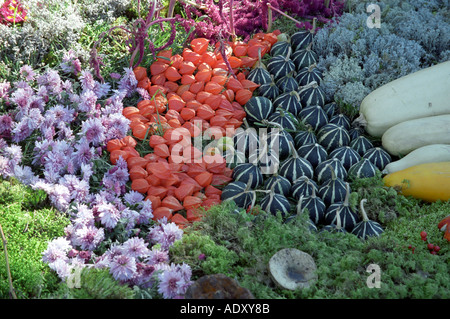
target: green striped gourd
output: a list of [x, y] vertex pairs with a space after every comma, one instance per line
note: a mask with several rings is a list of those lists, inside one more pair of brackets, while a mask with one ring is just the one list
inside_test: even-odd
[[328, 152], [332, 152], [335, 149], [339, 147], [349, 145], [350, 141], [350, 137], [347, 130], [342, 127], [332, 123], [328, 123], [320, 128], [317, 135], [318, 142], [325, 147]]
[[290, 131], [296, 131], [300, 125], [300, 123], [296, 116], [295, 116], [291, 113], [282, 109], [276, 109], [268, 119], [267, 121], [264, 121], [261, 123], [269, 125], [274, 124], [278, 127], [280, 127], [275, 124], [278, 124], [282, 127], [280, 128]]
[[351, 191], [350, 192], [350, 187], [349, 183], [346, 183], [346, 194], [345, 198], [343, 202], [334, 203], [329, 206], [326, 211], [325, 216], [325, 224], [331, 225], [332, 224], [336, 224], [338, 217], [341, 222], [342, 228], [343, 226], [346, 231], [351, 232], [355, 226], [360, 220], [359, 217], [349, 205], [349, 199]]
[[321, 162], [327, 160], [328, 156], [327, 152], [323, 146], [318, 143], [310, 143], [312, 144], [307, 144], [300, 146], [297, 150], [298, 155], [303, 158], [304, 158], [309, 161], [314, 168], [318, 166]]
[[278, 174], [278, 172], [275, 172], [275, 173], [267, 178], [264, 183], [264, 189], [267, 190], [271, 190], [273, 186], [274, 187], [273, 189], [275, 193], [281, 194], [285, 196], [289, 196], [291, 191], [291, 182], [285, 177]]
[[291, 58], [294, 63], [296, 67], [297, 72], [298, 71], [306, 67], [306, 68], [312, 65], [317, 63], [319, 59], [317, 53], [312, 50], [312, 47], [313, 43], [310, 43], [306, 48], [295, 51], [291, 56]]
[[359, 178], [368, 178], [376, 176], [378, 170], [377, 168], [370, 160], [363, 158], [357, 163], [350, 167], [348, 171], [348, 175], [349, 177], [354, 179]]
[[263, 84], [258, 87], [258, 92], [259, 96], [265, 97], [271, 100], [273, 100], [280, 95], [281, 92], [280, 89], [275, 82], [272, 75], [272, 81], [268, 83]]
[[265, 119], [266, 119], [272, 114], [274, 110], [273, 105], [271, 100], [265, 97], [259, 96], [253, 96], [247, 102], [244, 106], [245, 112], [246, 110], [248, 120], [252, 122], [260, 122]]
[[349, 117], [342, 113], [339, 113], [334, 115], [329, 119], [329, 123], [332, 123], [343, 127], [347, 130], [349, 130], [351, 127], [351, 122], [349, 118]]
[[262, 185], [263, 183], [263, 176], [260, 168], [256, 165], [252, 163], [243, 163], [238, 165], [233, 169], [232, 176], [233, 180], [237, 181], [246, 182], [250, 180], [250, 177], [252, 177], [252, 182], [250, 185], [251, 188], [255, 188]]
[[314, 169], [312, 165], [305, 159], [299, 156], [296, 150], [295, 150], [293, 141], [290, 143], [292, 151], [291, 156], [283, 161], [280, 166], [279, 174], [289, 179], [291, 183], [301, 176], [305, 176], [312, 179], [314, 176]]
[[365, 210], [364, 205], [367, 199], [362, 199], [360, 202], [360, 212], [362, 216], [362, 220], [356, 224], [351, 233], [362, 239], [366, 239], [369, 237], [375, 236], [377, 237], [381, 235], [384, 231], [381, 225], [377, 222], [369, 219]]
[[271, 58], [270, 58], [268, 63], [267, 64], [267, 70], [273, 75], [275, 80], [277, 80], [290, 73], [294, 71], [295, 71], [295, 66], [294, 62], [290, 59], [291, 52], [291, 48], [289, 48], [289, 52], [285, 55], [278, 55]]
[[341, 161], [342, 164], [347, 171], [352, 165], [358, 163], [361, 158], [361, 157], [354, 149], [349, 146], [342, 146], [335, 149], [329, 154], [329, 158], [335, 158]]
[[299, 86], [305, 86], [310, 83], [314, 81], [318, 83], [320, 85], [323, 79], [323, 75], [319, 68], [318, 68], [316, 64], [312, 64], [312, 65], [300, 69], [295, 76], [295, 80], [296, 80]]
[[368, 150], [364, 153], [363, 158], [365, 158], [372, 162], [380, 171], [384, 170], [385, 166], [389, 164], [391, 161], [391, 157], [389, 153], [382, 148], [380, 147], [375, 147]]
[[346, 194], [346, 184], [344, 180], [336, 176], [334, 169], [331, 165], [328, 165], [328, 169], [330, 170], [331, 174], [331, 178], [327, 182], [323, 184], [319, 187], [318, 194], [322, 199], [327, 206], [328, 206], [334, 203], [344, 201]]
[[297, 90], [299, 86], [298, 83], [293, 74], [293, 72], [291, 72], [276, 81], [276, 85], [279, 89], [279, 94], [286, 93]]
[[315, 105], [324, 106], [325, 104], [325, 93], [323, 89], [319, 86], [318, 82], [314, 81], [313, 81], [303, 86], [299, 87], [299, 94], [301, 102], [304, 107], [311, 105]]
[[362, 156], [370, 149], [374, 147], [374, 146], [370, 140], [366, 137], [363, 135], [361, 135], [356, 138], [352, 140], [351, 141], [349, 145], [356, 151], [357, 151], [360, 156]]
[[236, 150], [241, 152], [247, 156], [251, 153], [255, 152], [259, 146], [259, 136], [257, 131], [254, 127], [250, 127], [246, 119], [244, 118], [242, 127], [237, 128], [235, 134], [233, 138], [234, 140], [234, 146]]
[[262, 85], [263, 84], [268, 83], [272, 81], [272, 78], [270, 73], [262, 62], [261, 59], [261, 49], [259, 49], [258, 52], [258, 60], [255, 64], [252, 69], [249, 73], [247, 77], [247, 79], [254, 82], [254, 83]]
[[276, 193], [274, 189], [278, 182], [273, 184], [268, 194], [263, 197], [260, 202], [260, 205], [263, 210], [272, 214], [276, 216], [279, 212], [283, 218], [290, 214], [291, 205], [288, 199], [282, 194]]
[[339, 108], [337, 104], [335, 102], [331, 102], [324, 105], [323, 108], [326, 113], [328, 117], [328, 118], [332, 118], [335, 114], [337, 114]]
[[325, 112], [321, 106], [319, 105], [310, 105], [305, 107], [298, 113], [298, 117], [306, 124], [309, 124], [314, 130], [318, 130], [322, 127], [328, 123], [328, 118]]
[[[315, 169], [315, 177], [319, 184], [324, 184], [333, 177], [332, 173], [337, 177], [343, 180], [346, 180], [348, 175], [347, 171], [341, 162], [341, 161], [335, 158], [331, 158], [326, 160], [319, 163]], [[329, 170], [331, 166], [332, 170]]]
[[301, 130], [297, 131], [294, 136], [294, 141], [297, 148], [301, 147], [303, 145], [309, 144], [313, 144], [318, 142], [316, 135], [314, 132], [312, 128], [311, 129]]
[[303, 198], [301, 211], [303, 212], [304, 208], [305, 210], [306, 208], [309, 213], [310, 218], [315, 225], [322, 224], [325, 216], [326, 209], [326, 206], [324, 202], [320, 197], [316, 195], [316, 191], [314, 188], [311, 195]]
[[292, 92], [288, 92], [280, 94], [274, 101], [273, 99], [273, 104], [275, 108], [280, 108], [289, 112], [297, 116], [300, 111], [301, 111], [302, 107], [300, 100], [299, 94], [295, 91], [290, 91]]
[[316, 182], [312, 179], [309, 178], [305, 176], [302, 176], [293, 181], [291, 188], [291, 195], [294, 199], [299, 200], [302, 196], [305, 197], [311, 196], [314, 188], [317, 192], [318, 190], [318, 186]]
[[285, 56], [292, 54], [292, 50], [291, 46], [290, 41], [286, 39], [287, 40], [278, 41], [272, 45], [271, 49], [269, 53], [272, 57], [280, 55]]
[[310, 45], [313, 41], [314, 36], [316, 29], [316, 18], [314, 18], [313, 21], [313, 26], [311, 30], [303, 30], [296, 32], [292, 35], [290, 39], [291, 45], [294, 51], [297, 51], [305, 48]]
[[247, 209], [249, 206], [253, 207], [256, 202], [256, 192], [251, 188], [252, 180], [251, 176], [250, 179], [247, 183], [240, 181], [233, 181], [229, 183], [222, 189], [221, 200], [225, 202], [226, 201], [234, 201], [238, 207]]

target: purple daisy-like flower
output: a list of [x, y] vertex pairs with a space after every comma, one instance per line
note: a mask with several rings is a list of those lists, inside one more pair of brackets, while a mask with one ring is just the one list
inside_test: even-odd
[[132, 206], [141, 202], [142, 200], [143, 202], [144, 197], [142, 194], [136, 191], [132, 190], [131, 190], [125, 194], [124, 197], [125, 202]]
[[26, 81], [33, 81], [35, 78], [36, 74], [33, 69], [30, 65], [23, 65], [20, 69], [19, 71], [20, 75], [24, 77]]
[[167, 250], [165, 250], [153, 248], [149, 253], [148, 256], [145, 260], [146, 263], [154, 265], [166, 263], [169, 261], [169, 255]]
[[98, 210], [101, 223], [107, 228], [112, 229], [116, 226], [120, 218], [120, 211], [113, 205], [109, 203], [104, 203], [97, 206], [97, 210]]
[[87, 70], [82, 70], [80, 75], [79, 77], [81, 85], [83, 90], [94, 90], [95, 84], [95, 80], [91, 72]]
[[97, 94], [92, 90], [85, 90], [79, 97], [78, 111], [83, 112], [89, 114], [94, 114], [96, 109], [96, 105], [98, 98]]
[[9, 92], [11, 88], [11, 86], [10, 82], [2, 81], [4, 82], [0, 82], [0, 99], [1, 99], [7, 102], [9, 101]]
[[62, 82], [59, 74], [56, 70], [50, 69], [49, 69], [46, 74], [46, 86], [53, 94], [58, 95], [62, 92], [62, 85], [61, 87]]
[[11, 131], [13, 127], [13, 120], [10, 115], [6, 114], [2, 115], [0, 115], [0, 134], [8, 133], [11, 132]]
[[20, 142], [26, 139], [26, 138], [30, 136], [36, 127], [36, 123], [30, 118], [29, 117], [25, 117], [20, 121], [15, 123], [14, 127], [11, 133], [12, 133], [12, 141], [16, 143]]
[[19, 181], [25, 185], [29, 185], [32, 184], [37, 181], [38, 178], [34, 173], [29, 166], [25, 166], [18, 165], [14, 166], [14, 175]]
[[71, 194], [71, 199], [75, 200], [78, 202], [83, 202], [86, 198], [89, 193], [89, 184], [85, 181], [72, 174], [65, 174], [59, 181], [60, 184], [66, 186], [69, 190]]
[[76, 239], [75, 241], [77, 246], [80, 246], [82, 250], [93, 250], [104, 240], [105, 236], [103, 228], [98, 228], [94, 226], [86, 226], [77, 230], [75, 233]]
[[139, 205], [139, 217], [137, 221], [138, 224], [148, 224], [152, 218], [155, 216], [153, 215], [152, 202], [149, 200], [143, 200]]
[[151, 252], [148, 248], [148, 243], [145, 242], [142, 238], [134, 237], [129, 239], [122, 244], [124, 250], [124, 254], [131, 256], [135, 258], [141, 258], [146, 256]]
[[175, 267], [171, 266], [170, 268], [164, 271], [158, 275], [159, 282], [158, 291], [165, 299], [172, 299], [180, 295], [184, 294], [183, 287], [185, 283], [184, 279], [182, 275]]
[[46, 113], [46, 116], [51, 116], [53, 117], [55, 122], [63, 122], [70, 123], [74, 120], [75, 116], [74, 117], [75, 110], [61, 104], [56, 104], [56, 105], [48, 109]]
[[105, 136], [105, 140], [116, 139], [120, 139], [124, 137], [127, 133], [129, 129], [130, 120], [126, 118], [120, 113], [114, 113], [107, 116], [102, 117], [102, 121], [106, 131]]
[[87, 142], [91, 143], [95, 146], [101, 145], [104, 142], [105, 138], [105, 129], [100, 120], [101, 119], [95, 118], [91, 118], [83, 122], [81, 130], [80, 135], [85, 137], [87, 141]]
[[50, 264], [55, 262], [57, 259], [67, 260], [68, 258], [67, 254], [72, 247], [70, 244], [69, 240], [63, 237], [59, 237], [49, 242], [46, 249], [42, 254], [42, 258], [43, 262], [48, 263]]
[[131, 96], [131, 95], [135, 90], [137, 86], [138, 81], [136, 79], [133, 70], [130, 68], [124, 68], [125, 73], [119, 81], [118, 83], [118, 87], [120, 91], [126, 92], [126, 96]]
[[110, 263], [110, 272], [115, 279], [121, 281], [126, 281], [132, 278], [135, 274], [137, 270], [136, 261], [133, 257], [126, 255], [120, 255], [113, 258]]
[[160, 243], [162, 248], [164, 249], [168, 249], [172, 246], [175, 241], [181, 239], [183, 234], [183, 230], [178, 227], [175, 223], [165, 223], [160, 225], [160, 228], [155, 231], [157, 232], [151, 232], [152, 238], [152, 239], [158, 243]]

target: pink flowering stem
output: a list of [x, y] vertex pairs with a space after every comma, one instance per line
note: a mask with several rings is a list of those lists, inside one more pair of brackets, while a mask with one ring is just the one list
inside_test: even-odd
[[299, 24], [301, 24], [301, 22], [295, 19], [278, 9], [274, 7], [269, 3], [267, 5], [269, 9], [271, 9], [284, 16]]

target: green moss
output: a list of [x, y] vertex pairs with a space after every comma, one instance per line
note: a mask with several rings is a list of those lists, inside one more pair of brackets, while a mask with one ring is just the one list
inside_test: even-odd
[[[9, 181], [0, 180], [0, 222], [7, 240], [7, 249], [10, 269], [14, 288], [18, 298], [35, 298], [49, 293], [58, 288], [59, 282], [54, 273], [42, 261], [42, 253], [47, 247], [47, 243], [54, 238], [63, 235], [64, 227], [69, 224], [69, 220], [48, 206], [42, 205], [40, 200], [42, 195], [24, 186], [13, 180]], [[8, 298], [9, 290], [3, 244], [0, 248], [0, 298]]]
[[[207, 257], [208, 262], [227, 267], [225, 273], [236, 279], [244, 286], [251, 290], [255, 297], [272, 299], [281, 298], [376, 298], [381, 299], [396, 298], [450, 298], [449, 244], [437, 228], [438, 221], [448, 214], [450, 203], [439, 203], [427, 204], [415, 199], [403, 197], [391, 189], [384, 187], [381, 176], [375, 178], [353, 181], [352, 201], [355, 206], [363, 197], [368, 199], [366, 209], [370, 217], [380, 222], [385, 230], [381, 237], [371, 238], [364, 241], [349, 233], [309, 232], [306, 222], [306, 216], [302, 215], [293, 223], [283, 224], [280, 217], [261, 213], [256, 217], [236, 208], [235, 203], [223, 203], [209, 210], [203, 221], [195, 224], [191, 233], [187, 233], [192, 245], [182, 248], [182, 241], [172, 253], [180, 262], [194, 245], [205, 246], [207, 242], [214, 247], [215, 254]], [[267, 268], [269, 259], [279, 250], [288, 247], [297, 248], [311, 255], [316, 260], [318, 280], [312, 287], [299, 291], [282, 290], [274, 286]], [[371, 273], [366, 268], [371, 264], [379, 265], [380, 273], [380, 288], [371, 288], [366, 284]], [[419, 235], [422, 230], [427, 230], [429, 241], [442, 247], [438, 255], [431, 255], [427, 248], [427, 243], [421, 240]], [[195, 260], [196, 275], [208, 273], [212, 268], [207, 269], [202, 263]], [[201, 250], [196, 249], [189, 260], [196, 258]], [[408, 248], [409, 244], [415, 247], [414, 251]]]

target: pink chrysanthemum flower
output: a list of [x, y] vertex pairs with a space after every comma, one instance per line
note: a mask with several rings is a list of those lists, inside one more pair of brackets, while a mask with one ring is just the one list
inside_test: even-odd
[[127, 255], [120, 255], [115, 257], [111, 260], [110, 267], [110, 272], [115, 279], [121, 281], [126, 281], [130, 279], [135, 275], [137, 268], [135, 258]]

